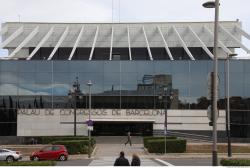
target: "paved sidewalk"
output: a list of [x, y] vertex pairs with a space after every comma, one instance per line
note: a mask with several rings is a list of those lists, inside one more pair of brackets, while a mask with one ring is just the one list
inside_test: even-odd
[[165, 165], [150, 158], [151, 157], [145, 157], [148, 156], [143, 147], [142, 141], [142, 137], [132, 137], [132, 141], [133, 143], [131, 147], [128, 143], [125, 147], [124, 141], [125, 142], [126, 141], [126, 137], [107, 137], [105, 138], [101, 137], [96, 138], [97, 142], [96, 149], [94, 153], [93, 160], [89, 165], [90, 166], [113, 166], [115, 160], [119, 155], [120, 151], [124, 151], [126, 159], [127, 157], [130, 163], [132, 159], [132, 154], [134, 153], [138, 154], [141, 159], [141, 162], [142, 166], [160, 166]]

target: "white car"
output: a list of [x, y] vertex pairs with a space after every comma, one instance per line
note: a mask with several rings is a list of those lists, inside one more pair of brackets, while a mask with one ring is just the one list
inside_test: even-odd
[[22, 159], [22, 154], [21, 156], [20, 152], [10, 150], [6, 149], [0, 149], [0, 161], [5, 161], [10, 162], [17, 161]]

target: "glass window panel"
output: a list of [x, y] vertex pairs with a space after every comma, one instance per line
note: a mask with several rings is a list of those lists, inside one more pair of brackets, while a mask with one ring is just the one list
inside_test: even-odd
[[28, 83], [32, 84], [36, 82], [35, 79], [35, 77], [36, 73], [20, 72], [18, 78], [19, 76], [19, 83]]
[[249, 85], [250, 83], [250, 73], [246, 72], [242, 75], [244, 75], [244, 83]]
[[152, 73], [144, 73], [142, 72], [137, 74], [137, 78], [138, 84], [153, 84], [154, 75], [152, 71]]
[[165, 73], [170, 74], [172, 71], [172, 65], [170, 61], [154, 61], [155, 73]]
[[18, 74], [15, 72], [2, 72], [4, 71], [0, 72], [0, 83], [18, 83]]
[[18, 89], [16, 85], [17, 84], [0, 84], [0, 95], [8, 95], [6, 96], [13, 95], [17, 95], [18, 94], [18, 90], [16, 89]]
[[44, 60], [46, 61], [29, 61], [27, 62], [31, 62], [35, 64], [36, 62], [36, 71], [39, 72], [52, 72], [53, 62], [54, 61], [48, 61]]
[[207, 84], [208, 76], [207, 78], [207, 73], [203, 73], [201, 70], [201, 72], [197, 71], [193, 73], [188, 74], [190, 75], [190, 85], [199, 85], [206, 86]]
[[71, 61], [53, 61], [53, 71], [56, 72], [69, 72], [69, 62]]
[[154, 61], [140, 61], [139, 63], [138, 61], [137, 67], [138, 65], [137, 70], [138, 68], [138, 73], [154, 73]]
[[122, 73], [121, 76], [121, 83], [124, 84], [137, 84], [137, 74], [135, 73]]
[[243, 61], [231, 60], [229, 66], [230, 66], [229, 69], [230, 67], [230, 72], [234, 72], [243, 73], [244, 71], [244, 66]]
[[103, 94], [106, 95], [120, 95], [120, 87], [122, 86], [118, 85], [104, 85], [104, 90]]
[[[54, 73], [53, 78], [53, 83], [64, 84], [70, 84], [70, 76], [71, 78], [70, 73]], [[76, 78], [76, 77], [74, 74], [74, 82]]]
[[172, 80], [173, 89], [174, 88], [178, 86], [187, 86], [188, 88], [189, 84], [189, 77], [188, 75], [190, 74], [180, 73], [175, 73], [177, 74], [173, 74], [172, 78], [173, 82]]
[[70, 85], [66, 84], [58, 84], [54, 83], [53, 86], [53, 90], [52, 91], [53, 95], [58, 95], [67, 96], [68, 94], [70, 89], [71, 89]]
[[243, 85], [240, 85], [236, 83], [230, 83], [230, 97], [234, 96], [238, 96], [243, 97], [244, 95], [244, 90]]
[[95, 85], [102, 85], [103, 83], [103, 74], [101, 73], [81, 73], [77, 74], [71, 73], [70, 76], [70, 80], [72, 84], [76, 79], [76, 74], [78, 77], [79, 81], [81, 84], [82, 86], [82, 84], [85, 85], [87, 84], [90, 79], [94, 86]]
[[18, 91], [18, 95], [35, 95], [36, 94], [37, 88], [36, 84], [19, 84]]
[[36, 92], [35, 90], [36, 95], [52, 95], [52, 84], [36, 84]]
[[203, 75], [204, 75], [208, 74], [209, 70], [209, 66], [211, 66], [207, 63], [210, 61], [190, 61], [190, 71], [191, 75], [193, 73], [199, 73]]
[[119, 73], [120, 71], [120, 66], [121, 62], [119, 61], [104, 61], [104, 73], [109, 72], [114, 72]]
[[90, 73], [99, 72], [103, 72], [103, 61], [70, 61], [69, 65], [70, 71], [71, 72], [92, 72]]
[[104, 73], [104, 84], [119, 85], [121, 80], [120, 77], [120, 73]]
[[10, 61], [1, 61], [1, 65], [0, 70], [2, 72], [17, 72], [18, 70], [18, 61], [12, 61], [14, 60]]
[[250, 73], [250, 61], [249, 60], [246, 60], [242, 61], [244, 65], [244, 72], [246, 73]]
[[184, 86], [183, 87], [179, 86], [177, 87], [172, 88], [175, 90], [176, 90], [177, 94], [177, 96], [181, 97], [186, 96], [186, 97], [190, 95], [189, 92], [189, 88], [188, 88]]
[[52, 73], [36, 73], [36, 83], [39, 84], [46, 83], [47, 84], [51, 84], [52, 82]]
[[[223, 60], [219, 60], [218, 63], [218, 73], [223, 72], [225, 72], [225, 61]], [[213, 71], [213, 65], [212, 63], [211, 71]]]
[[202, 97], [206, 97], [207, 95], [208, 89], [207, 91], [207, 87], [206, 85], [202, 85], [198, 84], [196, 85], [191, 85], [190, 88], [190, 96], [193, 97], [198, 97], [198, 98]]
[[121, 85], [121, 95], [138, 95], [138, 86], [137, 85], [133, 85], [129, 84], [131, 85], [125, 84], [127, 85]]
[[137, 71], [137, 65], [138, 61], [121, 61], [121, 72], [132, 72], [136, 73]]
[[183, 73], [188, 74], [189, 70], [189, 65], [190, 61], [174, 61], [170, 62], [172, 63], [172, 71], [174, 74], [177, 73]]
[[246, 98], [250, 98], [250, 84], [244, 84], [244, 97]]
[[30, 61], [20, 61], [19, 59], [19, 65], [18, 63], [19, 66], [18, 71], [21, 72], [35, 72], [36, 70], [36, 62]]

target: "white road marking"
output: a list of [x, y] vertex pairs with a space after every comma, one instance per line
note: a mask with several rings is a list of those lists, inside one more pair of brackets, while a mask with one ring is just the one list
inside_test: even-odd
[[167, 162], [160, 159], [154, 159], [157, 161], [167, 166], [175, 166]]
[[[88, 165], [91, 166], [113, 166], [114, 162], [117, 157], [99, 157], [95, 159]], [[155, 161], [151, 159], [143, 158], [141, 158], [141, 166], [161, 166], [160, 164]], [[131, 157], [127, 157], [127, 158], [130, 162], [132, 158]]]

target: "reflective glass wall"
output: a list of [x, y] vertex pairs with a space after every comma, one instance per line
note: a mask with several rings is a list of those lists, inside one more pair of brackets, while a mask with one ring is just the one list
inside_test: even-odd
[[[207, 60], [191, 61], [187, 60], [167, 61], [124, 61], [69, 61], [57, 60], [53, 61], [39, 60], [24, 61], [20, 60], [16, 61], [0, 61], [0, 107], [1, 111], [0, 115], [1, 125], [4, 121], [15, 122], [15, 110], [9, 111], [3, 109], [30, 108], [73, 108], [73, 101], [69, 98], [68, 94], [77, 76], [79, 82], [82, 95], [77, 98], [77, 106], [80, 108], [86, 108], [88, 103], [87, 100], [88, 88], [86, 84], [90, 79], [93, 84], [91, 88], [92, 94], [92, 108], [130, 108], [141, 109], [145, 108], [150, 109], [166, 108], [179, 109], [207, 109], [210, 102], [207, 98], [208, 89], [207, 88], [208, 74], [212, 69], [212, 61]], [[250, 118], [248, 110], [250, 110], [250, 61], [246, 60], [235, 60], [230, 62], [230, 91], [232, 115], [240, 116], [249, 120], [240, 121], [241, 123], [249, 124]], [[219, 77], [220, 81], [219, 88], [219, 109], [225, 108], [224, 99], [225, 71], [224, 60], [219, 60]], [[234, 117], [236, 126], [241, 118]]]

